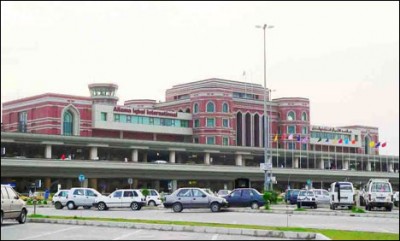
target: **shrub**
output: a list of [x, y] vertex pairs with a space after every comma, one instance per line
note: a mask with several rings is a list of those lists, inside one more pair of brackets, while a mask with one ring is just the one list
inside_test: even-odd
[[353, 206], [352, 209], [352, 213], [365, 213], [365, 211], [364, 210], [359, 208], [355, 206]]
[[147, 189], [142, 189], [141, 191], [144, 196], [147, 197], [150, 193], [151, 192]]
[[267, 202], [269, 203], [267, 204], [277, 204], [278, 200], [278, 196], [277, 192], [273, 191], [265, 191], [263, 195], [263, 199]]
[[43, 204], [47, 205], [45, 204], [48, 204], [46, 199], [45, 201], [44, 199]]

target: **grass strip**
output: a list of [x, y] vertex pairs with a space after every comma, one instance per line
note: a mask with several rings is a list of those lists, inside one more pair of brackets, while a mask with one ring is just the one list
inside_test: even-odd
[[213, 227], [230, 228], [253, 229], [265, 230], [280, 231], [308, 232], [315, 233], [320, 233], [334, 240], [399, 240], [399, 234], [387, 233], [376, 232], [354, 231], [341, 230], [323, 229], [306, 228], [286, 227], [276, 227], [257, 225], [235, 224], [213, 223], [200, 222], [180, 221], [158, 220], [129, 219], [115, 218], [82, 217], [72, 216], [61, 216], [35, 215], [33, 214], [28, 216], [31, 218], [64, 219], [67, 220], [84, 220], [97, 221], [120, 222], [137, 223], [154, 224], [175, 225], [198, 226]]

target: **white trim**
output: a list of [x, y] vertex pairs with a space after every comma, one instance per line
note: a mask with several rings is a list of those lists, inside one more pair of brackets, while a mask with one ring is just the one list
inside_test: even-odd
[[70, 104], [63, 109], [61, 113], [61, 135], [64, 135], [63, 130], [64, 132], [64, 115], [66, 111], [71, 111], [73, 116], [72, 115], [73, 121], [73, 130], [72, 135], [77, 136], [75, 135], [80, 135], [80, 113], [79, 111], [74, 105]]
[[35, 105], [40, 103], [49, 102], [58, 102], [71, 104], [68, 100], [72, 100], [74, 101], [73, 104], [90, 105], [92, 105], [92, 101], [77, 100], [72, 97], [71, 98], [65, 97], [41, 97], [38, 99], [31, 100], [20, 102], [21, 103], [10, 104], [4, 103], [3, 106], [3, 110], [9, 110], [17, 108], [19, 108], [30, 105]]

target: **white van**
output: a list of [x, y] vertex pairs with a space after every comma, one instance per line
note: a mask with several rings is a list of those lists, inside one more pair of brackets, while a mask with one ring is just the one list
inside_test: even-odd
[[392, 188], [391, 184], [388, 179], [370, 179], [364, 188], [363, 196], [363, 200], [365, 203], [365, 209], [370, 211], [375, 207], [385, 207], [387, 211], [391, 211], [393, 207], [393, 195]]
[[334, 210], [338, 207], [348, 207], [348, 209], [352, 209], [353, 206], [355, 206], [355, 195], [353, 185], [351, 182], [335, 182], [331, 184], [330, 189], [330, 209]]

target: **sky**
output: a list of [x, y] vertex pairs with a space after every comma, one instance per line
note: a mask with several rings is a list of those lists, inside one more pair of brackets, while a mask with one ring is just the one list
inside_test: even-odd
[[119, 85], [119, 104], [128, 99], [146, 99], [165, 100], [165, 91], [174, 85], [211, 78], [218, 78], [264, 84], [263, 74], [264, 68], [263, 56], [264, 50], [263, 30], [254, 26], [266, 24], [275, 26], [266, 30], [267, 76], [267, 88], [273, 89], [272, 98], [289, 97], [304, 97], [310, 99], [310, 124], [329, 126], [358, 125], [379, 127], [380, 141], [387, 141], [387, 146], [381, 149], [381, 154], [399, 155], [399, 1], [388, 2], [280, 2], [95, 2], [15, 2], [1, 1], [1, 102], [50, 92], [84, 96], [89, 96], [88, 83], [115, 83]]

